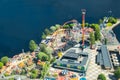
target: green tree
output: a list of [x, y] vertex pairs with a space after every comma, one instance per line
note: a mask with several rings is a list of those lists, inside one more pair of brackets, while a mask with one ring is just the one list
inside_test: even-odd
[[42, 34], [42, 39], [46, 39], [46, 36], [44, 32]]
[[76, 24], [73, 23], [69, 24], [70, 28], [74, 28], [72, 27], [75, 26], [75, 25]]
[[43, 43], [41, 45], [40, 43], [40, 48], [41, 52], [42, 52], [46, 53], [46, 49], [47, 45]]
[[110, 27], [114, 24], [111, 23], [107, 23], [107, 27]]
[[1, 62], [5, 65], [9, 60], [10, 59], [6, 56], [5, 56], [1, 58]]
[[85, 27], [89, 27], [89, 23], [85, 23]]
[[95, 26], [95, 40], [100, 40], [101, 39], [100, 28], [98, 24], [93, 25]]
[[16, 80], [14, 78], [10, 78], [7, 80]]
[[106, 80], [106, 78], [104, 74], [99, 74], [97, 80]]
[[21, 72], [21, 75], [25, 75], [26, 74], [26, 70], [24, 68]]
[[43, 79], [45, 75], [45, 73], [42, 69], [41, 74], [41, 78], [39, 79]]
[[67, 29], [71, 26], [68, 25], [64, 25], [63, 28]]
[[50, 62], [51, 64], [57, 60], [55, 59], [57, 58], [53, 57]]
[[53, 33], [57, 28], [55, 26], [51, 26], [50, 29]]
[[38, 75], [34, 73], [32, 73], [31, 76], [32, 79], [36, 79]]
[[37, 69], [33, 69], [31, 72], [35, 74], [38, 74], [38, 70]]
[[82, 71], [85, 71], [85, 67], [83, 65], [81, 68]]
[[61, 25], [57, 24], [55, 25], [56, 29], [59, 29]]
[[90, 40], [91, 48], [92, 50], [92, 45], [95, 44], [95, 37], [93, 32], [91, 32], [90, 35]]
[[94, 29], [95, 31], [95, 24], [89, 24], [90, 28]]
[[0, 69], [3, 67], [3, 63], [1, 61], [0, 64]]
[[120, 77], [120, 67], [119, 67], [115, 70], [114, 75], [117, 76], [115, 77], [119, 79]]
[[46, 28], [45, 30], [45, 34], [48, 35], [52, 34], [51, 33], [50, 30]]
[[34, 40], [30, 40], [29, 44], [29, 48], [32, 52], [33, 51], [38, 47]]
[[114, 24], [117, 22], [117, 19], [113, 17], [109, 17], [109, 18], [108, 22]]
[[103, 22], [103, 20], [101, 18], [99, 21], [99, 24], [102, 24]]
[[105, 45], [107, 45], [107, 41], [108, 41], [106, 37], [105, 39]]
[[47, 61], [49, 59], [48, 55], [43, 52], [40, 52], [37, 56], [37, 58], [43, 61]]
[[52, 54], [53, 53], [53, 49], [50, 47], [46, 47], [45, 51], [46, 51], [47, 54]]

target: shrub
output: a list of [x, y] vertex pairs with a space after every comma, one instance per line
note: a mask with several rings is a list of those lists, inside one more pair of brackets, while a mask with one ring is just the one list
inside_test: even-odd
[[100, 74], [99, 76], [98, 74], [98, 79], [96, 80], [106, 80], [106, 78], [104, 74]]
[[5, 65], [9, 60], [7, 56], [1, 58], [1, 62]]
[[0, 69], [3, 67], [3, 63], [1, 61], [0, 64]]
[[107, 27], [111, 27], [112, 25], [112, 23], [107, 23]]
[[114, 73], [114, 75], [117, 76], [115, 77], [119, 79], [120, 77], [120, 67], [116, 69]]

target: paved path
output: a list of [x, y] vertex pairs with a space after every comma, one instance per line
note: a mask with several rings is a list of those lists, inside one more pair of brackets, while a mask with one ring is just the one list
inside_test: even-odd
[[102, 70], [100, 65], [99, 67], [95, 62], [95, 58], [97, 54], [97, 52], [96, 51], [92, 51], [91, 56], [91, 60], [89, 65], [88, 68], [86, 76], [87, 80], [97, 80], [98, 75], [102, 73], [106, 76], [107, 80], [113, 80], [115, 79], [111, 79], [108, 77], [113, 75], [113, 73], [110, 73], [110, 72], [106, 70]]

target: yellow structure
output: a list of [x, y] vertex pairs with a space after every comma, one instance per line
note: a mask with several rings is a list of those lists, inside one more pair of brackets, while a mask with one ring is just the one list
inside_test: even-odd
[[18, 66], [21, 68], [23, 68], [25, 66], [24, 62], [21, 62]]
[[70, 80], [79, 80], [78, 77], [74, 77], [76, 78], [70, 78]]
[[62, 54], [62, 52], [58, 52], [58, 56], [59, 58], [62, 57], [63, 52]]

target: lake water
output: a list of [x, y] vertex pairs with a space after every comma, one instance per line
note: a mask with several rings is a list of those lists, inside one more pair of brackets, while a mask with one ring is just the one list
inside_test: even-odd
[[[108, 16], [108, 11], [110, 10], [112, 11], [112, 15], [116, 17], [120, 17], [120, 7], [119, 9], [120, 0], [0, 0], [0, 57], [6, 55], [10, 57], [22, 51], [21, 50], [21, 49], [25, 49], [25, 51], [29, 50], [28, 47], [29, 40], [33, 39], [34, 40], [38, 43], [39, 43], [41, 39], [40, 37], [43, 31], [46, 27], [49, 27], [57, 23], [58, 24], [62, 24], [66, 21], [73, 19], [77, 19], [80, 23], [81, 21], [81, 9], [83, 9], [83, 8], [87, 10], [86, 19], [86, 21], [90, 23], [94, 22], [98, 22], [99, 18], [101, 18], [104, 16]], [[119, 29], [118, 27], [116, 31], [120, 32], [120, 28]]]

